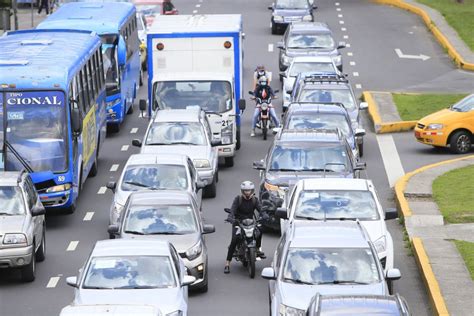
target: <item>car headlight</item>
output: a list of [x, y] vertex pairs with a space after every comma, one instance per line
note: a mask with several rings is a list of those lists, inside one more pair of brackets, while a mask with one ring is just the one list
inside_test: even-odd
[[70, 183], [66, 183], [64, 184], [58, 185], [51, 187], [46, 190], [46, 193], [60, 192], [69, 190], [71, 188], [71, 184]]
[[193, 160], [193, 161], [196, 168], [210, 168], [210, 164], [209, 160], [205, 159], [197, 159]]
[[183, 314], [183, 312], [179, 310], [177, 311], [176, 311], [166, 314], [166, 316], [182, 316]]
[[340, 55], [338, 55], [334, 57], [333, 56], [333, 60], [336, 65], [340, 65], [342, 62], [342, 56]]
[[382, 236], [382, 237], [375, 241], [374, 244], [374, 245], [376, 249], [377, 253], [382, 253], [386, 251], [386, 240], [385, 236]]
[[116, 99], [112, 101], [106, 102], [106, 107], [112, 107], [120, 103], [121, 101], [121, 99], [119, 98], [117, 99]]
[[312, 21], [313, 19], [312, 15], [306, 15], [303, 17], [303, 21]]
[[202, 250], [202, 245], [201, 241], [198, 241], [197, 243], [186, 251], [186, 256], [189, 260], [193, 260], [195, 259], [201, 254]]
[[292, 58], [287, 56], [283, 54], [281, 58], [283, 64], [287, 66], [291, 63], [292, 59]]
[[279, 315], [282, 316], [304, 316], [306, 315], [306, 311], [292, 307], [284, 305], [285, 304], [280, 304], [279, 309]]
[[426, 130], [438, 130], [443, 129], [444, 125], [439, 123], [432, 123], [434, 124], [429, 124], [426, 128]]
[[21, 233], [16, 233], [14, 234], [5, 234], [3, 241], [3, 244], [25, 244], [27, 243], [27, 239], [25, 234]]
[[273, 18], [275, 22], [282, 22], [284, 20], [283, 17], [284, 16], [274, 15]]
[[221, 143], [224, 145], [231, 144], [233, 140], [233, 124], [229, 124], [228, 126], [221, 130]]

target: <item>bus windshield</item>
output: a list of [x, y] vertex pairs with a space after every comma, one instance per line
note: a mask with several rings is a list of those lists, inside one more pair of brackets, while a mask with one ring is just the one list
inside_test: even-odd
[[[4, 105], [2, 108], [2, 113], [6, 113], [5, 125], [3, 131], [5, 134], [5, 140], [9, 142], [11, 146], [29, 165], [36, 172], [44, 171], [63, 172], [67, 170], [67, 142], [66, 138], [67, 132], [66, 128], [65, 99], [64, 93], [60, 91], [30, 91], [28, 92], [9, 92], [4, 94]], [[9, 170], [17, 170], [22, 169], [22, 165], [12, 153], [8, 152], [6, 158], [6, 165]]]
[[120, 84], [118, 68], [118, 63], [116, 46], [117, 42], [117, 35], [102, 35], [101, 38], [103, 44], [102, 47], [102, 51], [104, 62], [104, 70], [106, 78], [106, 96], [117, 94], [119, 92]]

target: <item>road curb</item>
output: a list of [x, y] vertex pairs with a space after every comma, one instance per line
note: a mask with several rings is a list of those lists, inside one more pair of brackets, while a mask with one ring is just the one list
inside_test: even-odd
[[447, 38], [439, 29], [432, 20], [427, 12], [420, 8], [413, 5], [407, 3], [402, 0], [373, 0], [374, 2], [382, 4], [391, 5], [411, 12], [421, 17], [425, 23], [427, 27], [433, 34], [443, 48], [445, 48], [455, 64], [460, 68], [465, 70], [474, 71], [474, 64], [466, 62], [453, 46]]
[[387, 122], [383, 122], [379, 113], [377, 105], [370, 91], [363, 91], [363, 97], [364, 101], [368, 103], [368, 111], [371, 118], [373, 122], [375, 131], [378, 134], [390, 133], [407, 131], [413, 129], [416, 125], [417, 121], [405, 121]]

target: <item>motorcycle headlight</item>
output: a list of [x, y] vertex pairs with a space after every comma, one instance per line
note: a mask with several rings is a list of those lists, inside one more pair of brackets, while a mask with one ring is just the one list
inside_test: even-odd
[[263, 110], [267, 110], [268, 108], [268, 104], [264, 103], [261, 104], [261, 109]]
[[313, 19], [312, 15], [306, 15], [303, 17], [303, 21], [312, 21]]
[[342, 56], [340, 55], [333, 57], [333, 60], [336, 65], [340, 65], [342, 62]]
[[5, 234], [3, 241], [3, 244], [25, 244], [27, 243], [27, 239], [25, 234], [21, 233], [16, 233], [14, 234]]
[[46, 193], [60, 192], [69, 190], [71, 188], [71, 184], [70, 183], [66, 183], [64, 184], [58, 185], [51, 187], [46, 190]]
[[189, 260], [193, 260], [195, 259], [201, 254], [202, 250], [202, 244], [199, 240], [197, 243], [186, 251], [186, 256]]
[[374, 244], [374, 245], [376, 249], [377, 253], [382, 253], [386, 251], [386, 240], [385, 236], [382, 236], [382, 237], [375, 241]]
[[210, 168], [210, 164], [209, 160], [205, 159], [194, 159], [193, 162], [196, 168], [200, 169], [201, 168]]
[[273, 18], [275, 22], [283, 22], [284, 18], [283, 20], [283, 16], [275, 15], [274, 14]]
[[292, 58], [287, 56], [283, 54], [281, 59], [283, 64], [286, 66], [289, 66], [290, 62], [291, 64]]
[[254, 232], [254, 228], [253, 227], [251, 228], [245, 229], [244, 227], [244, 231], [247, 238], [249, 238], [253, 236]]
[[443, 129], [444, 125], [439, 123], [432, 123], [434, 124], [429, 124], [426, 128], [426, 130], [439, 130]]
[[233, 124], [229, 124], [228, 126], [221, 130], [221, 143], [224, 145], [231, 144], [233, 140]]
[[279, 315], [282, 316], [304, 316], [306, 315], [306, 311], [292, 307], [284, 305], [285, 304], [280, 304], [279, 309]]

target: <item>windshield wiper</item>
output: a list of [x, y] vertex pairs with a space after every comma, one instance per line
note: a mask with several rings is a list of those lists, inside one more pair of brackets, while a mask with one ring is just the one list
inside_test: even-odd
[[290, 172], [297, 172], [302, 170], [291, 169], [287, 168], [271, 168], [273, 169], [269, 169], [269, 171], [275, 171]]
[[295, 219], [299, 219], [312, 220], [324, 220], [324, 218], [319, 218], [308, 216], [296, 216]]
[[15, 215], [10, 213], [4, 212], [0, 212], [0, 216], [9, 215], [7, 216]]
[[127, 233], [137, 235], [145, 235], [145, 233], [137, 231], [125, 230], [124, 233]]
[[132, 285], [128, 286], [123, 286], [115, 289], [153, 289], [157, 288], [156, 286], [140, 285]]
[[190, 142], [175, 142], [171, 143], [166, 144], [168, 145], [197, 145], [197, 144]]
[[34, 172], [32, 168], [28, 162], [21, 156], [11, 144], [8, 140], [5, 140], [5, 144], [6, 146], [14, 155], [20, 162], [23, 166], [29, 173], [33, 173]]
[[150, 233], [147, 233], [147, 235], [181, 235], [184, 233], [176, 232], [154, 232]]
[[371, 284], [367, 282], [360, 282], [353, 280], [331, 280], [333, 281], [318, 282], [317, 284], [323, 285], [326, 284], [359, 284], [364, 285]]
[[287, 281], [288, 281], [295, 284], [314, 285], [314, 283], [305, 281], [298, 279], [285, 278], [282, 280]]
[[153, 143], [147, 143], [144, 145], [151, 145], [149, 146], [158, 145], [169, 145], [172, 143], [164, 143], [160, 142], [157, 142]]
[[132, 185], [146, 188], [150, 188], [151, 187], [147, 185], [142, 183], [131, 181], [124, 181], [124, 183]]

